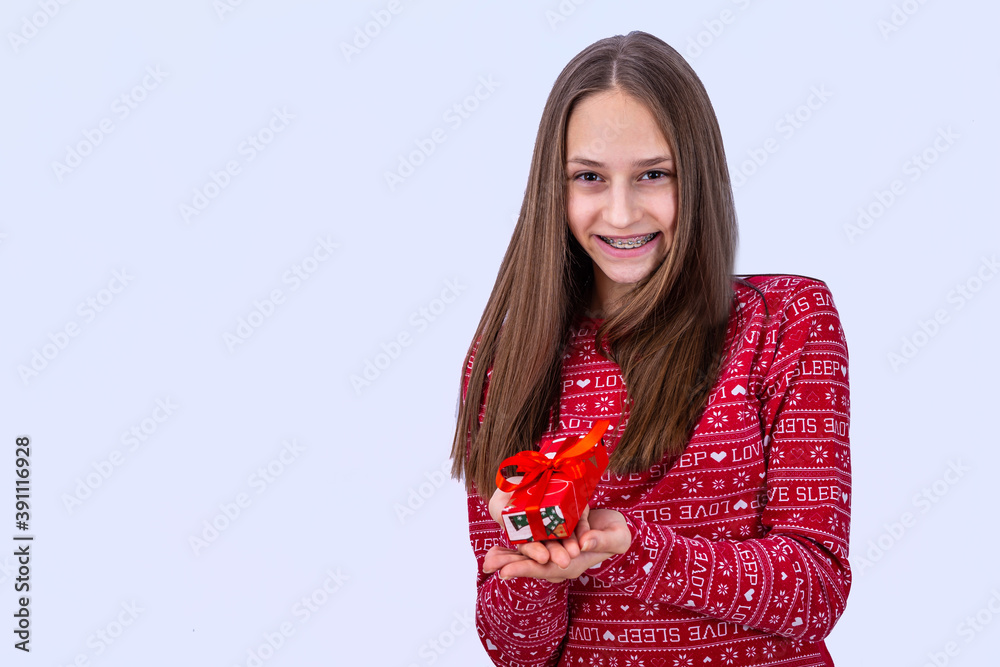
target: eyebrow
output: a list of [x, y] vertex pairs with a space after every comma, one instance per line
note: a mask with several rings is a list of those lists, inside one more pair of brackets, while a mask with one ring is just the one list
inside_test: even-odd
[[[663, 162], [668, 162], [673, 163], [672, 157], [668, 156], [658, 156], [641, 160], [637, 160], [632, 163], [633, 168], [645, 168], [653, 166]], [[576, 163], [593, 168], [603, 168], [605, 165], [601, 162], [581, 157], [573, 157], [568, 160], [568, 162]]]

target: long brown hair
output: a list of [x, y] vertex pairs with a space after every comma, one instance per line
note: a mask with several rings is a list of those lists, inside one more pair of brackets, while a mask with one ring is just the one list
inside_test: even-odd
[[[674, 240], [663, 263], [631, 290], [618, 309], [609, 313], [597, 333], [598, 350], [606, 339], [614, 361], [620, 366], [629, 397], [629, 420], [609, 463], [616, 473], [643, 471], [667, 455], [682, 453], [719, 371], [732, 299], [733, 264], [737, 240], [736, 217], [726, 159], [716, 116], [701, 80], [678, 52], [651, 34], [637, 31], [597, 41], [572, 59], [559, 75], [542, 112], [525, 195], [514, 231], [466, 359], [463, 376], [474, 352], [467, 389], [462, 399], [452, 448], [453, 474], [486, 498], [494, 491], [496, 468], [504, 458], [532, 448], [554, 419], [558, 424], [561, 362], [573, 318], [588, 302], [593, 270], [590, 258], [569, 232], [566, 203], [566, 127], [575, 105], [589, 95], [617, 89], [639, 101], [652, 112], [672, 151], [678, 186], [678, 208]], [[488, 370], [490, 374], [483, 422], [478, 420]]]

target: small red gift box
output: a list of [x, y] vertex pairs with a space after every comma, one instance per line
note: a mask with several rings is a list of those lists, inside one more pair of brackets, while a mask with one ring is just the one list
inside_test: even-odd
[[[589, 501], [608, 463], [607, 451], [601, 439], [609, 427], [610, 420], [601, 420], [584, 436], [543, 440], [539, 450], [522, 452], [503, 461], [497, 474], [497, 487], [512, 494], [507, 505], [502, 511], [501, 519], [511, 542], [515, 544], [568, 537], [575, 529], [582, 511]], [[509, 482], [500, 472], [509, 465], [517, 465], [517, 474], [523, 475], [520, 482]]]

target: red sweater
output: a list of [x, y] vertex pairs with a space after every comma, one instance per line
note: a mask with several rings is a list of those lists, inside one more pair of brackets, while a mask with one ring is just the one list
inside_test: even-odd
[[[627, 553], [613, 556], [576, 579], [557, 584], [530, 578], [503, 579], [482, 573], [484, 555], [492, 545], [511, 546], [475, 491], [468, 496], [470, 536], [479, 569], [476, 622], [482, 642], [495, 665], [557, 665], [624, 667], [710, 667], [716, 665], [810, 667], [833, 665], [823, 642], [844, 610], [851, 580], [848, 560], [850, 493], [848, 354], [843, 331], [829, 290], [824, 282], [799, 276], [765, 275], [748, 278], [765, 296], [738, 282], [726, 338], [734, 349], [715, 384], [684, 453], [662, 461], [643, 473], [620, 476], [606, 471], [590, 506], [619, 510], [630, 527], [633, 542]], [[615, 429], [604, 439], [612, 452], [628, 416], [622, 412], [624, 385], [619, 366], [595, 352], [596, 319], [576, 321], [562, 368], [561, 421], [553, 433], [582, 436], [597, 419], [610, 418]]]

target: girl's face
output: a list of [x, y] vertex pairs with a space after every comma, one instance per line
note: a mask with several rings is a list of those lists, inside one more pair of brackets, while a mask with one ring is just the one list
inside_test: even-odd
[[666, 257], [672, 243], [677, 211], [677, 184], [671, 151], [653, 116], [643, 104], [619, 91], [613, 90], [592, 95], [579, 102], [569, 117], [566, 136], [567, 211], [570, 231], [592, 260], [595, 279], [594, 297], [590, 307], [603, 312], [634, 284], [649, 275]]

